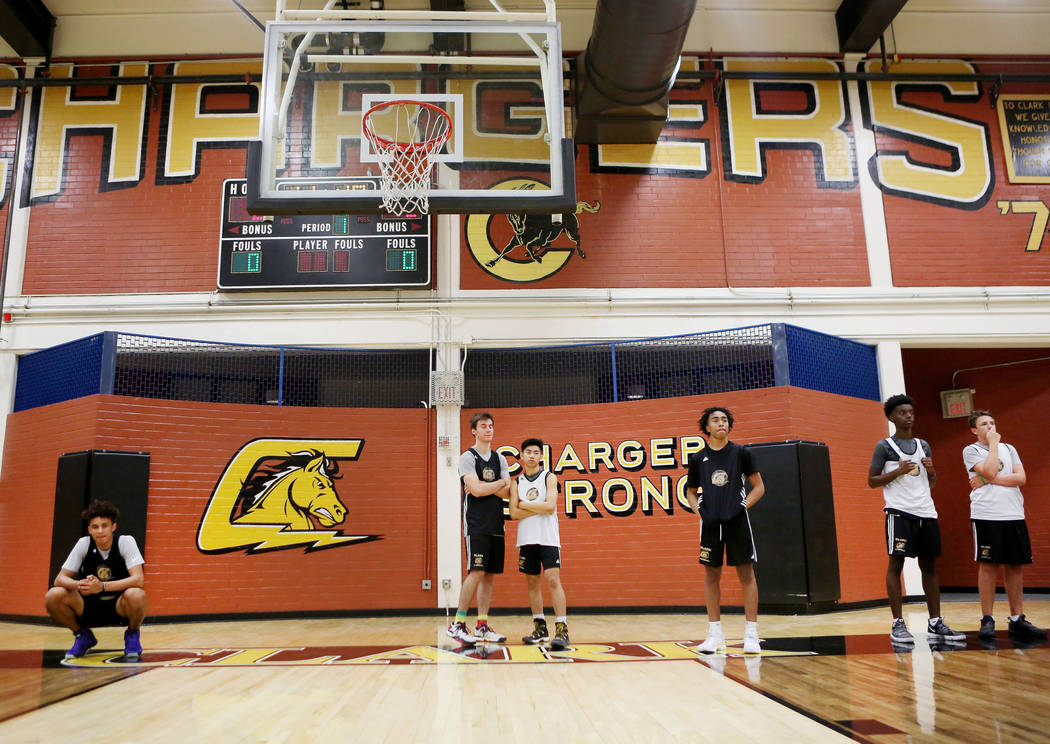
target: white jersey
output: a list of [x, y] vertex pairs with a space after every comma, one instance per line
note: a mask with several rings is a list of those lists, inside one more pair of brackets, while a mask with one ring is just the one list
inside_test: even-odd
[[[885, 441], [901, 460], [915, 462], [915, 467], [906, 474], [895, 479], [883, 487], [885, 507], [920, 518], [938, 518], [932, 497], [927, 472], [920, 460], [925, 456], [920, 440], [916, 440], [916, 449], [913, 455], [906, 455], [889, 436]], [[898, 469], [900, 462], [888, 460], [883, 465], [883, 473]]]
[[[1002, 521], [1025, 519], [1023, 497], [1019, 487], [986, 484], [970, 492], [971, 510], [971, 519]], [[988, 457], [989, 448], [976, 441], [963, 449], [963, 458], [968, 478], [978, 474], [973, 469], [974, 465], [983, 461]], [[1021, 464], [1017, 450], [1001, 441], [998, 446], [998, 455], [1000, 462], [999, 473], [1011, 474], [1015, 466]]]
[[[516, 545], [519, 547], [532, 544], [560, 547], [560, 539], [557, 510], [548, 514], [533, 514], [519, 521]], [[547, 498], [547, 470], [542, 469], [530, 479], [523, 471], [517, 478], [517, 488], [519, 502], [543, 503]]]
[[[144, 565], [144, 560], [133, 536], [125, 534], [118, 534], [118, 551], [128, 569], [138, 565]], [[74, 573], [78, 573], [92, 544], [92, 537], [83, 535], [77, 542], [61, 567]], [[108, 558], [113, 546], [108, 550], [100, 552], [103, 558]]]

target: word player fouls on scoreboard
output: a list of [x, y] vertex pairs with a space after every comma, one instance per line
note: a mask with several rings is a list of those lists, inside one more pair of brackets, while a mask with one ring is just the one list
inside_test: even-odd
[[[247, 210], [247, 182], [242, 179], [227, 179], [223, 184], [218, 289], [249, 289], [425, 287], [430, 285], [430, 217], [426, 215], [385, 216], [364, 214], [267, 216], [249, 214]], [[378, 179], [369, 177], [278, 181], [278, 190], [375, 188]]]

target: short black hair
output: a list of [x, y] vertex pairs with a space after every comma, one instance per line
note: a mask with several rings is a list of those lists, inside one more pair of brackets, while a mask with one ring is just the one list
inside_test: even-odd
[[706, 434], [710, 434], [707, 429], [707, 425], [710, 417], [715, 411], [720, 411], [726, 414], [729, 424], [729, 429], [732, 430], [735, 420], [730, 410], [723, 406], [712, 406], [704, 410], [698, 422], [701, 433]]
[[119, 520], [120, 514], [119, 510], [112, 502], [96, 499], [90, 502], [88, 506], [81, 514], [82, 519], [88, 522], [95, 518], [106, 518], [116, 524]]
[[539, 447], [542, 453], [545, 444], [542, 439], [536, 438], [527, 438], [521, 443], [521, 447], [518, 453], [523, 453], [526, 448], [530, 446], [535, 446]]
[[486, 412], [477, 412], [471, 416], [469, 423], [470, 431], [475, 431], [479, 422], [486, 419], [494, 422], [494, 419], [490, 413]]
[[970, 428], [976, 428], [976, 423], [979, 418], [983, 416], [992, 417], [994, 422], [994, 417], [990, 411], [978, 409], [974, 409], [970, 414], [968, 420]]
[[905, 394], [898, 394], [890, 397], [884, 402], [884, 412], [887, 418], [891, 415], [896, 408], [901, 405], [914, 405], [914, 402], [912, 398]]

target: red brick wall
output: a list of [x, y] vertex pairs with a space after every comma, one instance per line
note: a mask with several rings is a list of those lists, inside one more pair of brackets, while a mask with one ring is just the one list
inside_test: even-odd
[[[1050, 349], [905, 349], [903, 355], [907, 392], [914, 398], [917, 415], [915, 433], [930, 442], [938, 475], [938, 485], [934, 492], [942, 532], [943, 554], [939, 567], [941, 583], [947, 586], [976, 587], [976, 570], [973, 559], [974, 548], [969, 520], [969, 489], [962, 463], [961, 449], [974, 440], [966, 419], [945, 419], [941, 417], [939, 391], [952, 389], [952, 375], [955, 370], [1050, 356]], [[1045, 458], [1046, 430], [1043, 412], [1050, 409], [1050, 392], [1046, 383], [1050, 376], [1050, 361], [1041, 361], [1022, 365], [961, 372], [956, 378], [955, 388], [975, 388], [974, 406], [992, 412], [1005, 441], [1017, 447], [1026, 472], [1027, 484], [1024, 488], [1026, 518], [1032, 543], [1034, 563], [1024, 569], [1025, 587], [1050, 587], [1050, 504], [1046, 497], [1050, 484], [1050, 465]]]
[[3, 452], [3, 475], [0, 479], [0, 524], [6, 537], [0, 544], [0, 557], [4, 564], [18, 568], [9, 572], [2, 612], [19, 615], [44, 615], [43, 596], [54, 577], [48, 576], [49, 571], [55, 490], [58, 458], [63, 453], [92, 449], [98, 432], [98, 397], [74, 400], [12, 414], [7, 419], [6, 439]]
[[[1039, 202], [1050, 208], [1050, 184], [1010, 184], [1006, 170], [1000, 125], [996, 109], [989, 102], [989, 84], [981, 84], [982, 98], [976, 102], [947, 101], [939, 93], [910, 91], [904, 96], [912, 106], [924, 107], [988, 125], [995, 181], [992, 194], [985, 204], [973, 209], [956, 209], [917, 199], [885, 194], [884, 202], [894, 285], [899, 286], [986, 286], [1045, 285], [1050, 283], [1050, 241], [1043, 230], [1041, 250], [1024, 250], [1034, 223], [1032, 214], [1002, 213], [999, 202], [1020, 201]], [[947, 155], [922, 145], [880, 135], [877, 140], [879, 150], [905, 151], [923, 162], [948, 165]], [[1004, 94], [1048, 94], [1047, 84], [1009, 83], [1000, 91]], [[981, 64], [978, 71], [985, 73], [1013, 71], [1016, 67]], [[1031, 72], [1045, 71], [1045, 67], [1033, 67]]]
[[[816, 154], [807, 149], [766, 149], [764, 159], [766, 172], [760, 183], [735, 182], [726, 170], [723, 148], [726, 134], [710, 85], [698, 86], [682, 80], [673, 93], [673, 102], [704, 110], [703, 122], [674, 122], [663, 132], [666, 138], [706, 143], [708, 173], [626, 171], [599, 163], [597, 145], [576, 148], [577, 199], [602, 205], [598, 213], [578, 215], [585, 257], [572, 256], [562, 268], [538, 283], [550, 287], [865, 286], [868, 278], [858, 187], [828, 188], [820, 186]], [[163, 149], [164, 85], [149, 103], [141, 181], [100, 191], [104, 138], [96, 133], [70, 137], [61, 194], [33, 206], [23, 291], [34, 294], [188, 291], [212, 291], [215, 284], [222, 179], [244, 177], [244, 147], [204, 147], [199, 158], [199, 174], [178, 183], [158, 183], [158, 153]], [[998, 118], [983, 88], [980, 101], [949, 101], [934, 91], [908, 91], [909, 104], [988, 124], [995, 186], [987, 201], [968, 210], [946, 206], [921, 195], [884, 194], [894, 280], [898, 286], [1046, 285], [1050, 280], [1050, 248], [1024, 250], [1034, 217], [1027, 211], [1002, 213], [999, 201], [1050, 204], [1050, 186], [1007, 183]], [[520, 285], [485, 270], [471, 255], [464, 230], [461, 287], [468, 289], [512, 288]], [[904, 151], [925, 162], [948, 166], [948, 155], [923, 144], [879, 134], [879, 152]], [[798, 109], [798, 91], [763, 92], [763, 106]], [[513, 235], [505, 216], [494, 215], [488, 231], [493, 244], [502, 249]], [[1003, 93], [1046, 93], [1045, 87], [1010, 83]], [[8, 141], [15, 117], [0, 118], [0, 148]], [[504, 262], [528, 261], [522, 248], [515, 248]], [[153, 72], [165, 75], [171, 65], [154, 64]], [[564, 234], [554, 247], [572, 248]]]
[[[148, 451], [151, 457], [146, 554], [151, 616], [434, 607], [435, 594], [420, 589], [421, 578], [434, 578], [435, 539], [430, 420], [427, 411], [298, 408], [199, 403], [105, 396], [95, 396], [11, 414], [0, 491], [0, 523], [11, 537], [0, 542], [0, 560], [21, 566], [7, 593], [5, 613], [42, 616], [42, 595], [47, 586], [55, 472], [58, 455], [87, 448]], [[877, 599], [882, 597], [881, 500], [863, 483], [871, 447], [882, 432], [881, 411], [875, 402], [786, 387], [696, 397], [557, 408], [495, 410], [498, 443], [516, 443], [539, 433], [559, 451], [570, 441], [585, 458], [588, 442], [636, 439], [647, 446], [651, 438], [693, 436], [699, 409], [717, 402], [732, 407], [739, 421], [733, 436], [739, 442], [811, 439], [830, 445], [843, 602]], [[335, 488], [350, 511], [344, 534], [383, 535], [381, 540], [305, 553], [300, 547], [253, 555], [241, 550], [207, 555], [196, 548], [197, 529], [216, 483], [230, 459], [248, 441], [259, 438], [366, 439], [359, 461], [344, 462]], [[696, 521], [677, 504], [672, 515], [657, 506], [649, 517], [640, 510], [622, 518], [606, 512], [598, 519], [579, 509], [576, 518], [559, 517], [565, 551], [564, 578], [571, 606], [702, 605], [703, 574], [696, 561]], [[496, 583], [495, 607], [520, 607], [526, 603], [525, 580], [516, 570], [515, 524], [509, 524], [506, 574]], [[648, 466], [637, 472], [617, 472], [637, 484], [640, 476], [684, 475], [684, 467], [656, 471]], [[588, 479], [598, 487], [610, 474], [604, 467], [597, 473], [562, 472], [561, 479]], [[739, 586], [733, 576], [726, 574], [724, 603], [741, 604]], [[776, 483], [768, 483], [767, 498], [776, 498]], [[463, 442], [470, 442], [465, 412]]]
[[[4, 610], [14, 614], [42, 614], [42, 596], [47, 584], [55, 462], [62, 452], [91, 448], [142, 451], [151, 453], [146, 575], [152, 616], [166, 615], [433, 607], [435, 593], [420, 590], [425, 568], [434, 564], [433, 495], [425, 410], [326, 409], [213, 404], [104, 396], [96, 396], [10, 415], [1, 486], [4, 519], [15, 538], [0, 548], [7, 560], [26, 567]], [[247, 441], [260, 438], [366, 439], [359, 460], [342, 463], [336, 490], [350, 513], [342, 527], [347, 535], [382, 535], [381, 540], [306, 552], [300, 547], [249, 555], [244, 550], [204, 555], [196, 548], [197, 530], [213, 488], [230, 459]], [[25, 493], [40, 494], [31, 504], [16, 496]]]
[[[800, 439], [824, 441], [830, 448], [843, 603], [883, 597], [885, 566], [881, 496], [866, 487], [866, 475], [872, 446], [885, 431], [878, 403], [797, 388], [781, 387], [704, 396], [606, 404], [557, 407], [554, 417], [548, 408], [493, 409], [497, 443], [518, 446], [525, 437], [539, 436], [551, 445], [555, 459], [567, 443], [572, 443], [578, 454], [585, 455], [588, 442], [607, 441], [615, 446], [624, 439], [635, 439], [647, 446], [651, 438], [692, 436], [697, 433], [696, 421], [703, 408], [714, 404], [731, 406], [737, 421], [732, 438], [740, 443]], [[639, 509], [629, 516], [590, 517], [580, 509], [575, 520], [559, 515], [564, 561], [562, 575], [570, 606], [703, 605], [703, 571], [697, 563], [697, 529], [695, 517], [676, 504], [673, 515], [655, 507], [650, 517]], [[506, 574], [496, 582], [494, 606], [520, 607], [527, 601], [524, 577], [516, 572], [516, 525], [508, 522]], [[669, 473], [676, 479], [685, 473], [684, 466], [673, 470], [654, 470], [648, 466], [638, 471], [611, 474], [601, 465], [599, 473], [584, 475], [570, 469], [560, 474], [560, 480], [588, 478], [599, 489], [608, 477], [623, 476], [636, 483], [643, 474], [658, 482], [660, 474]], [[723, 580], [723, 603], [742, 604], [738, 581], [729, 571]], [[464, 412], [462, 442], [471, 443], [468, 424], [470, 412]], [[768, 499], [776, 499], [776, 483], [766, 483]]]

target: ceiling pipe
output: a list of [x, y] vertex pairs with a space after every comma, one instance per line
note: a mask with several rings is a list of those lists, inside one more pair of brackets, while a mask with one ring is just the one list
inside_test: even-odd
[[655, 143], [663, 129], [669, 106], [669, 94], [675, 79], [687, 31], [696, 7], [696, 0], [599, 0], [586, 51], [578, 57], [576, 73], [576, 126], [574, 138], [577, 143]]

